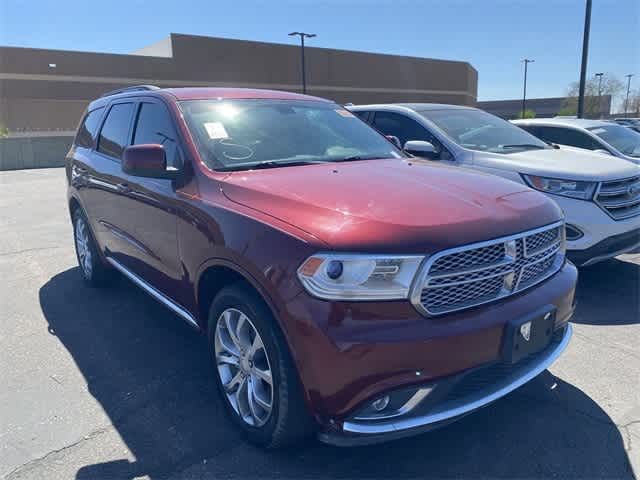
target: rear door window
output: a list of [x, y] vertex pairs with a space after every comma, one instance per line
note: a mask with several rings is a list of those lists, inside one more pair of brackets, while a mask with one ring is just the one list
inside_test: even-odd
[[79, 128], [74, 142], [76, 146], [88, 148], [92, 148], [94, 144], [99, 123], [103, 113], [104, 107], [100, 107], [87, 113], [84, 118]]
[[569, 128], [555, 127], [539, 126], [535, 135], [544, 140], [549, 142], [591, 150], [601, 148], [589, 135], [574, 129]]
[[134, 103], [120, 103], [112, 106], [108, 113], [101, 130], [98, 143], [98, 151], [106, 155], [117, 159], [121, 159], [124, 148], [128, 145], [130, 127], [134, 108]]
[[159, 144], [163, 146], [165, 150], [167, 162], [167, 166], [175, 167], [179, 166], [177, 142], [177, 136], [170, 116], [166, 108], [162, 105], [158, 103], [153, 103], [141, 102], [134, 133], [133, 145], [146, 144]]
[[398, 137], [402, 145], [411, 140], [420, 140], [432, 142], [434, 139], [430, 133], [416, 121], [403, 115], [391, 112], [376, 112], [372, 125], [379, 131], [385, 135], [392, 135]]
[[407, 141], [414, 140], [426, 141], [432, 143], [439, 155], [439, 160], [450, 160], [454, 158], [450, 153], [434, 135], [416, 121], [404, 115], [391, 112], [375, 112], [372, 124], [373, 127], [383, 134], [396, 136], [400, 141], [401, 146], [404, 146]]

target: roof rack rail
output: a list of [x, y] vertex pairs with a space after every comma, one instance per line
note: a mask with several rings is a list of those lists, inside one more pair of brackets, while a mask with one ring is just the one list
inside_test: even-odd
[[109, 91], [100, 96], [103, 97], [114, 95], [122, 93], [138, 91], [146, 91], [159, 90], [160, 88], [156, 86], [152, 85], [137, 85], [135, 86], [131, 86]]

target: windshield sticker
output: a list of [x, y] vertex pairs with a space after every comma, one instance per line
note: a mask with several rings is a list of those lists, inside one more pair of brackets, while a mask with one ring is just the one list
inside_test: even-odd
[[592, 133], [597, 134], [605, 133], [607, 131], [603, 128], [599, 128], [591, 130]]
[[223, 139], [230, 138], [224, 126], [221, 122], [205, 122], [204, 126], [210, 139]]
[[343, 117], [348, 118], [354, 118], [354, 115], [350, 112], [348, 110], [342, 109], [336, 109], [335, 112], [336, 112]]

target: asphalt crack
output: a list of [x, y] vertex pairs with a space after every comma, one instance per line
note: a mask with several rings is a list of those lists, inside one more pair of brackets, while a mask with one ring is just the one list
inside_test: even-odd
[[110, 425], [93, 431], [74, 442], [61, 448], [52, 450], [40, 457], [29, 461], [16, 467], [12, 471], [5, 475], [4, 479], [7, 480], [19, 479], [22, 474], [40, 466], [44, 466], [47, 460], [54, 455], [62, 453], [79, 445], [95, 438], [106, 432], [113, 427]]

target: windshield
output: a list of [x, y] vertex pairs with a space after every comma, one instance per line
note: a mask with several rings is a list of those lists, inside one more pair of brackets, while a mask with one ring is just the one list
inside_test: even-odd
[[510, 153], [530, 149], [545, 149], [548, 145], [520, 128], [495, 116], [480, 110], [466, 109], [450, 109], [448, 110], [424, 110], [419, 113], [432, 122], [443, 131], [454, 141], [461, 146], [469, 149], [501, 153]]
[[628, 128], [621, 126], [612, 124], [612, 125], [601, 126], [588, 128], [589, 131], [599, 137], [622, 153], [629, 156], [640, 158], [640, 134]]
[[392, 143], [352, 114], [338, 105], [331, 103], [308, 101], [257, 100], [196, 100], [180, 102], [189, 129], [195, 137], [205, 161], [216, 170], [236, 170], [275, 167], [326, 162], [372, 159], [393, 157], [400, 158], [405, 156]]

